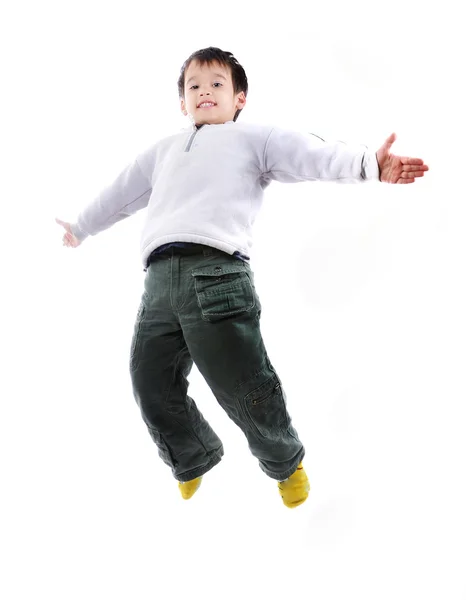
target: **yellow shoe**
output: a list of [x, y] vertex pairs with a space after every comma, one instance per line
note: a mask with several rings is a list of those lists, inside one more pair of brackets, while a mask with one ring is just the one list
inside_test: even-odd
[[278, 482], [278, 485], [283, 502], [288, 508], [294, 508], [305, 502], [308, 497], [310, 490], [310, 485], [308, 479], [301, 462], [298, 466], [297, 469], [287, 480]]
[[179, 482], [179, 488], [181, 492], [183, 499], [190, 499], [199, 488], [201, 484], [202, 480], [202, 476], [186, 482]]

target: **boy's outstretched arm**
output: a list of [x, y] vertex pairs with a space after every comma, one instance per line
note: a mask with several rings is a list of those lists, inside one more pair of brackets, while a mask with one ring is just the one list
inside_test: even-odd
[[392, 154], [390, 154], [390, 149], [396, 138], [396, 134], [392, 133], [376, 153], [380, 173], [379, 178], [382, 182], [401, 184], [413, 183], [417, 177], [423, 177], [424, 173], [429, 170], [428, 166], [424, 164], [423, 160], [419, 158], [403, 157]]
[[66, 232], [63, 238], [63, 245], [70, 247], [78, 247], [89, 235], [93, 236], [109, 228], [116, 223], [130, 216], [148, 205], [152, 189], [150, 181], [136, 159], [123, 170], [113, 183], [104, 188], [96, 198], [83, 208], [75, 223], [68, 223], [56, 218], [57, 223], [65, 228]]
[[393, 133], [376, 152], [362, 145], [348, 145], [343, 142], [327, 142], [318, 136], [281, 128], [273, 127], [266, 139], [261, 167], [264, 182], [275, 180], [286, 183], [305, 181], [322, 181], [342, 183], [360, 183], [368, 181], [381, 181], [391, 183], [413, 183], [417, 177], [421, 177], [428, 168], [420, 158], [402, 157], [390, 154], [390, 148], [397, 137]]

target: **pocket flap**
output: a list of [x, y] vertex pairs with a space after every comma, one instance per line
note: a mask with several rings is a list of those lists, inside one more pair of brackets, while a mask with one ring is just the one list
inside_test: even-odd
[[193, 270], [191, 273], [193, 277], [198, 276], [209, 276], [218, 277], [224, 274], [247, 272], [247, 268], [241, 264], [236, 265], [215, 266], [213, 265]]

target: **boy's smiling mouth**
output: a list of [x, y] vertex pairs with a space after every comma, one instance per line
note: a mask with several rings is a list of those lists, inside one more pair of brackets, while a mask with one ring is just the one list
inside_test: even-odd
[[198, 108], [211, 108], [217, 105], [213, 102], [209, 101], [204, 101], [198, 105]]

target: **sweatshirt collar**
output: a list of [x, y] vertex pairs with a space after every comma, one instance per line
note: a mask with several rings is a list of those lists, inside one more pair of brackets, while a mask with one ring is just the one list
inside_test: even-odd
[[[199, 126], [198, 126], [193, 123], [190, 128], [191, 131], [195, 131], [199, 130], [206, 125], [211, 126], [220, 125], [224, 125], [222, 124], [203, 124]], [[227, 124], [234, 123], [234, 122], [235, 121], [231, 120], [226, 122], [223, 124]]]

